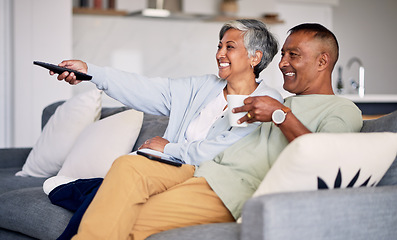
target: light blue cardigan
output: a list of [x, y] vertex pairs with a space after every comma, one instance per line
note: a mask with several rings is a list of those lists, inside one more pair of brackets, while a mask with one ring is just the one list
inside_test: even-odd
[[[103, 90], [111, 97], [136, 110], [151, 114], [169, 116], [169, 123], [163, 138], [167, 139], [170, 143], [165, 146], [164, 153], [168, 154], [180, 159], [183, 159], [187, 164], [198, 165], [203, 161], [212, 159], [218, 154], [257, 128], [259, 124], [251, 124], [247, 127], [239, 127], [231, 128], [226, 114], [217, 120], [212, 126], [205, 140], [189, 142], [185, 142], [185, 134], [188, 127], [192, 120], [196, 118], [204, 107], [221, 92], [226, 85], [226, 81], [214, 75], [194, 76], [183, 78], [149, 78], [133, 73], [124, 72], [113, 68], [105, 67], [99, 67], [92, 64], [88, 64], [88, 74], [93, 76], [92, 82], [96, 84], [98, 89]], [[275, 90], [269, 87], [262, 81], [252, 95], [268, 95], [276, 99], [281, 102], [283, 102], [281, 95]]]

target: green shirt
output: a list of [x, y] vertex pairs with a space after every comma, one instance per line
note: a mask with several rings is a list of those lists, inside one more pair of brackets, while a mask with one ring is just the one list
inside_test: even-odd
[[[280, 129], [271, 122], [267, 122], [262, 124], [253, 132], [230, 147], [216, 157], [211, 161], [205, 161], [195, 170], [195, 177], [205, 177], [211, 187], [221, 199], [236, 219], [240, 217], [242, 206], [253, 194], [283, 149], [287, 146], [288, 142]], [[354, 103], [349, 100], [333, 95], [301, 95], [287, 98], [284, 105], [290, 108], [294, 115], [312, 132], [355, 132], [360, 131], [362, 124], [362, 119], [361, 112]]]

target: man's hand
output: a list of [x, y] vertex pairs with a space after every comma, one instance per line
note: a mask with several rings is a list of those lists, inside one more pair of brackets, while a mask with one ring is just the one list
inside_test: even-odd
[[232, 113], [245, 112], [249, 112], [237, 122], [240, 124], [244, 122], [251, 123], [259, 121], [260, 122], [268, 122], [272, 120], [272, 114], [275, 109], [280, 109], [284, 106], [280, 102], [268, 96], [255, 96], [253, 97], [249, 97], [244, 100], [244, 106], [239, 107], [232, 109]]
[[155, 137], [151, 139], [149, 139], [142, 144], [143, 145], [138, 148], [140, 149], [147, 148], [161, 152], [164, 152], [165, 145], [169, 143], [169, 141], [168, 140], [158, 136]]
[[[88, 69], [87, 65], [85, 62], [78, 60], [64, 60], [66, 61], [62, 61], [58, 66], [64, 67], [79, 71], [83, 73], [87, 73]], [[81, 82], [81, 80], [78, 80], [73, 72], [70, 73], [66, 71], [61, 74], [58, 75], [57, 79], [61, 81], [61, 80], [65, 80], [67, 82], [72, 85], [75, 85]], [[55, 73], [51, 71], [50, 70], [50, 75], [54, 75]]]
[[[244, 106], [232, 109], [233, 112], [248, 112], [245, 116], [238, 120], [241, 122], [245, 122], [251, 123], [257, 121], [264, 122], [268, 122], [272, 121], [272, 115], [275, 110], [280, 109], [284, 106], [279, 102], [271, 97], [265, 96], [257, 96], [253, 97], [250, 97], [244, 100]], [[304, 134], [311, 133], [296, 117], [292, 112], [289, 112], [286, 117], [286, 120], [281, 125], [277, 125], [283, 133], [289, 142], [293, 141], [296, 138]]]

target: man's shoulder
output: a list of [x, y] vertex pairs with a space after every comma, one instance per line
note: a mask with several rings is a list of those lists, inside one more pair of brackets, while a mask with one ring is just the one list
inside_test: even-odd
[[345, 98], [334, 95], [301, 95], [287, 98], [285, 105], [291, 108], [292, 112], [297, 115], [303, 119], [310, 117], [326, 120], [331, 118], [350, 119], [350, 118], [357, 119], [361, 118], [361, 112], [359, 108], [350, 100]]
[[297, 114], [300, 119], [312, 127], [311, 131], [328, 132], [342, 132], [359, 131], [362, 125], [362, 118], [360, 109], [350, 100], [336, 95], [308, 95], [304, 98], [297, 96], [292, 98], [290, 103], [292, 111]]
[[347, 106], [356, 107], [356, 105], [350, 100], [346, 98], [335, 95], [334, 95], [313, 94], [309, 95], [297, 95], [291, 96], [286, 98], [286, 102], [287, 102], [293, 103], [291, 102], [299, 103], [305, 103], [305, 106], [309, 107], [312, 105], [321, 105], [325, 106], [332, 105], [334, 106], [339, 105], [343, 105]]

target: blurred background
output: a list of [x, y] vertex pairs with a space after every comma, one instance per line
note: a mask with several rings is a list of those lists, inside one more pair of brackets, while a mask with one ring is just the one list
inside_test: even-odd
[[[358, 63], [347, 68], [348, 61], [354, 57], [359, 58], [365, 68], [365, 94], [397, 94], [397, 83], [393, 72], [397, 50], [395, 42], [397, 38], [397, 14], [397, 1], [392, 0], [196, 0], [58, 0], [0, 0], [0, 147], [17, 147], [32, 146], [40, 135], [41, 114], [44, 107], [58, 100], [64, 100], [94, 87], [92, 83], [83, 83], [76, 86], [70, 86], [49, 76], [47, 71], [32, 64], [34, 60], [43, 61], [57, 64], [65, 59], [80, 59], [101, 66], [109, 66], [150, 76], [175, 77], [208, 74], [217, 74], [215, 54], [217, 48], [219, 30], [226, 20], [238, 18], [261, 18], [277, 37], [281, 47], [290, 28], [303, 22], [318, 22], [332, 30], [338, 38], [340, 46], [340, 57], [334, 72], [334, 87], [339, 78], [344, 84], [343, 93], [356, 94], [356, 90], [351, 86], [350, 81], [358, 78]], [[277, 55], [270, 66], [259, 77], [280, 91], [284, 97], [290, 95], [282, 89], [283, 80], [278, 65], [280, 54]], [[118, 103], [104, 96], [103, 105], [115, 107]]]

